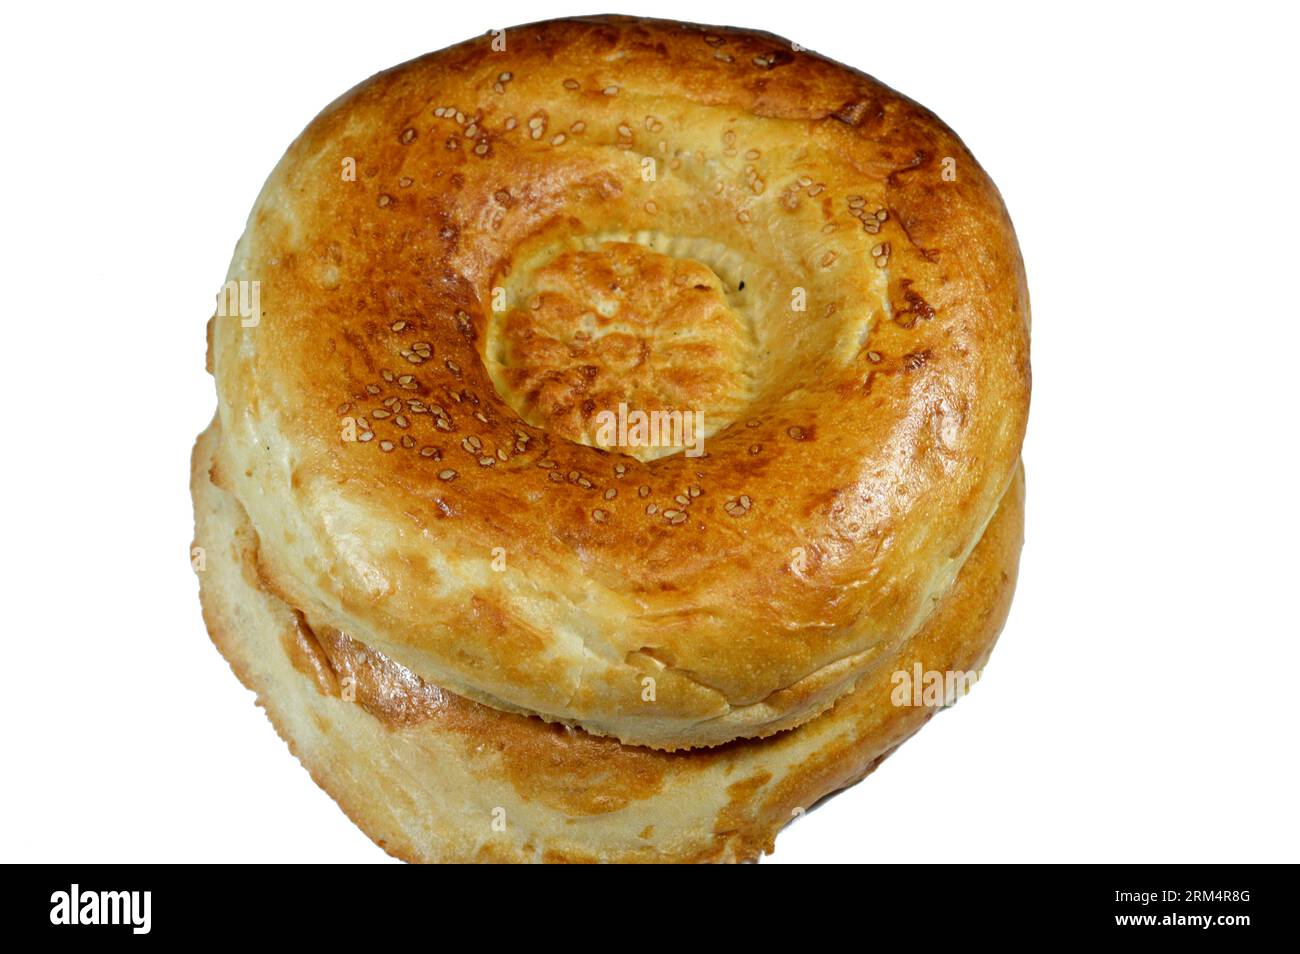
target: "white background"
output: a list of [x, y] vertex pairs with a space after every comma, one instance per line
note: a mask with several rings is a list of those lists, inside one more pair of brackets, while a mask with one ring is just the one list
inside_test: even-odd
[[[1295, 13], [1282, 4], [1154, 8], [1088, 3], [1069, 13], [1052, 4], [658, 2], [620, 10], [767, 29], [870, 73], [932, 108], [956, 129], [1000, 186], [1020, 235], [1034, 307], [1034, 395], [1026, 457], [1030, 508], [1019, 592], [1000, 645], [975, 693], [936, 719], [864, 783], [800, 821], [781, 837], [774, 861], [1297, 861], [1297, 568], [1297, 176]], [[204, 372], [204, 325], [254, 195], [289, 141], [328, 101], [374, 71], [497, 27], [561, 14], [601, 12], [603, 3], [365, 3], [222, 3], [144, 7], [10, 5], [2, 38], [3, 229], [3, 576], [1, 859], [62, 861], [386, 860], [312, 783], [206, 639], [189, 564], [188, 448], [214, 409], [213, 382]]]

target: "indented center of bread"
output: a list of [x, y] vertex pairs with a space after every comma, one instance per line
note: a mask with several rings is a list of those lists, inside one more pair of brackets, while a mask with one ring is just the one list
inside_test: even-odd
[[698, 450], [703, 439], [733, 421], [752, 398], [751, 382], [757, 357], [753, 324], [745, 309], [744, 276], [730, 274], [725, 254], [712, 243], [638, 235], [641, 241], [597, 240], [549, 250], [513, 270], [507, 290], [508, 307], [491, 322], [487, 347], [488, 365], [500, 394], [528, 422], [574, 441], [619, 451], [644, 460]]

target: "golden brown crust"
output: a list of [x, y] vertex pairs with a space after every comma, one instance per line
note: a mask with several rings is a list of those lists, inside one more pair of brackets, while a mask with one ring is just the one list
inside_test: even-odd
[[[930, 113], [866, 76], [762, 33], [604, 16], [507, 29], [504, 53], [483, 37], [378, 74], [329, 106], [293, 144], [261, 193], [228, 277], [261, 285], [258, 323], [217, 318], [211, 337], [223, 432], [222, 469], [261, 539], [262, 572], [274, 590], [319, 623], [349, 632], [431, 683], [501, 708], [531, 712], [666, 750], [769, 734], [812, 718], [894, 654], [948, 590], [1015, 473], [1028, 404], [1028, 303], [1015, 236], [995, 188], [955, 135]], [[592, 417], [623, 388], [646, 407], [694, 405], [707, 415], [704, 457], [615, 454], [592, 446]], [[695, 340], [662, 339], [641, 320], [652, 298], [673, 303], [695, 328]], [[646, 678], [656, 681], [653, 710], [642, 701]], [[630, 273], [651, 284], [613, 290]]]
[[414, 673], [340, 633], [306, 627], [297, 611], [259, 587], [256, 536], [237, 501], [208, 478], [218, 436], [214, 426], [195, 448], [192, 483], [196, 512], [196, 544], [205, 549], [206, 565], [200, 576], [204, 616], [215, 643], [317, 782], [384, 850], [410, 861], [744, 861], [771, 850], [776, 833], [802, 808], [859, 779], [927, 720], [935, 709], [894, 706], [894, 671], [964, 671], [982, 668], [1010, 606], [1021, 540], [1024, 480], [1017, 477], [971, 557], [927, 624], [897, 655], [825, 714], [773, 739], [738, 741], [707, 750], [670, 753], [632, 746], [478, 704], [424, 683]]

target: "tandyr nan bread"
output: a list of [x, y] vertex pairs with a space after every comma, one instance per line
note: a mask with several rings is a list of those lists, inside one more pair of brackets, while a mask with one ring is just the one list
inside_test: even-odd
[[[205, 613], [214, 639], [318, 781], [384, 846], [409, 859], [746, 859], [767, 846], [790, 811], [859, 778], [924, 720], [924, 713], [881, 703], [893, 673], [925, 658], [927, 669], [981, 666], [1006, 614], [1019, 547], [1022, 491], [1017, 474], [1029, 399], [1029, 306], [1018, 246], [996, 188], [955, 135], [929, 112], [865, 75], [764, 33], [619, 17], [591, 17], [508, 28], [378, 74], [329, 105], [291, 145], [256, 201], [208, 333], [219, 415], [196, 449], [194, 482]], [[489, 807], [516, 827], [483, 829]]]

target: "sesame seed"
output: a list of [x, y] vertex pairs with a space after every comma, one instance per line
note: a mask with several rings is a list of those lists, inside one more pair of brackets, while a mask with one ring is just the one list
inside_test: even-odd
[[416, 129], [409, 127], [402, 131], [400, 139], [403, 144], [408, 144], [416, 139], [418, 134]]
[[392, 197], [387, 194], [381, 194], [378, 199], [378, 204], [380, 208], [386, 207], [392, 203]]
[[438, 476], [440, 480], [447, 481], [454, 480], [458, 475], [456, 471], [452, 469], [446, 469], [439, 472]]
[[609, 96], [617, 95], [620, 90], [619, 86], [613, 85], [605, 87], [603, 91], [604, 95]]
[[787, 433], [792, 439], [799, 440], [803, 440], [805, 436], [803, 429], [797, 426], [792, 426], [787, 429]]
[[649, 495], [651, 488], [647, 485], [643, 485], [638, 488], [638, 492], [639, 496], [643, 498]]
[[751, 498], [747, 495], [742, 495], [739, 497], [728, 501], [724, 506], [724, 511], [734, 518], [742, 517], [750, 511], [752, 504]]
[[382, 440], [379, 444], [381, 450], [387, 453], [392, 451], [395, 446], [392, 441], [386, 440]]
[[602, 509], [596, 509], [592, 511], [592, 516], [595, 521], [599, 523], [604, 523], [607, 518], [607, 513]]

